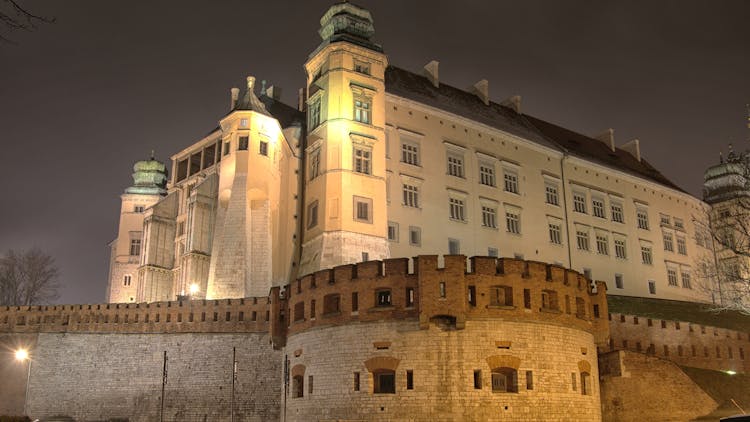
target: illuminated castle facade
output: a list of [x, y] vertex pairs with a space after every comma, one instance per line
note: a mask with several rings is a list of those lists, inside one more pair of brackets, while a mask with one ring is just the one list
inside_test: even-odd
[[251, 76], [244, 94], [232, 88], [231, 108], [213, 132], [173, 156], [168, 184], [164, 167], [154, 160], [136, 163], [135, 184], [124, 193], [119, 234], [112, 247], [108, 302], [154, 302], [189, 295], [196, 298], [236, 298], [262, 295], [294, 278], [338, 265], [394, 257], [410, 257], [426, 254], [455, 254], [519, 258], [545, 262], [580, 271], [590, 279], [606, 281], [610, 294], [691, 301], [711, 301], [697, 285], [695, 263], [711, 254], [707, 233], [701, 231], [711, 206], [679, 189], [641, 157], [638, 139], [616, 146], [613, 129], [596, 136], [583, 135], [523, 113], [519, 96], [500, 103], [491, 102], [487, 80], [480, 80], [467, 92], [440, 82], [438, 62], [431, 62], [418, 74], [390, 65], [382, 47], [373, 41], [374, 27], [369, 12], [349, 3], [336, 4], [321, 18], [321, 43], [306, 61], [307, 83], [298, 107], [283, 105], [273, 87], [257, 93]]

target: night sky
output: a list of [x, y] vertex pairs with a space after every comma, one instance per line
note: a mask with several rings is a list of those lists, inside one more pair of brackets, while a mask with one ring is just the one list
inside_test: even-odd
[[[230, 87], [242, 87], [248, 73], [282, 88], [284, 102], [296, 104], [296, 90], [304, 85], [303, 62], [319, 42], [319, 19], [333, 0], [276, 1], [19, 1], [32, 12], [58, 19], [32, 33], [7, 33], [18, 45], [0, 44], [0, 250], [38, 247], [57, 258], [64, 284], [58, 303], [102, 303], [107, 283], [109, 243], [116, 235], [121, 192], [131, 183], [132, 164], [155, 151], [160, 161], [205, 136], [228, 110]], [[750, 102], [750, 1], [461, 1], [359, 1], [375, 16], [376, 40], [382, 44], [392, 64], [416, 72], [432, 59], [440, 61], [440, 81], [464, 89], [485, 78], [489, 80], [491, 98], [497, 102], [517, 93], [523, 97], [522, 111], [585, 134], [595, 135], [612, 126], [618, 145], [638, 137], [644, 157], [685, 190], [700, 196], [703, 169], [718, 161], [718, 152], [734, 141], [735, 149], [744, 149], [748, 138], [745, 103]]]

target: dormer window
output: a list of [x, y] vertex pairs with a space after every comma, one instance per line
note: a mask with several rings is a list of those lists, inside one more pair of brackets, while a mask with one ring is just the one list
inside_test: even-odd
[[239, 127], [246, 128], [248, 125], [248, 119], [244, 118], [242, 119], [240, 119]]
[[354, 71], [358, 73], [363, 73], [361, 74], [369, 75], [371, 74], [370, 65], [371, 64], [363, 62], [356, 60], [354, 62]]

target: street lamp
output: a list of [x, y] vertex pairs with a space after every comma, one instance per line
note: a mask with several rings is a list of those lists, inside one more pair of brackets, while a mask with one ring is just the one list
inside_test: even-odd
[[29, 353], [27, 349], [20, 348], [16, 350], [15, 355], [15, 359], [19, 362], [24, 362], [28, 361], [27, 374], [27, 379], [25, 391], [24, 407], [23, 408], [24, 415], [28, 415], [26, 410], [27, 408], [29, 385], [30, 379], [30, 373], [32, 361], [30, 357]]
[[196, 284], [194, 283], [189, 286], [189, 291], [191, 296], [192, 296], [199, 292], [199, 286]]

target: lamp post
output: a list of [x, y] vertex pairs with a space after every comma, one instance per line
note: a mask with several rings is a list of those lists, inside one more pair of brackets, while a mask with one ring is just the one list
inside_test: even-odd
[[15, 359], [19, 362], [28, 362], [27, 371], [27, 380], [25, 390], [25, 394], [23, 410], [24, 415], [27, 415], [27, 408], [28, 396], [30, 377], [30, 373], [32, 361], [29, 355], [28, 350], [22, 348], [15, 351]]

